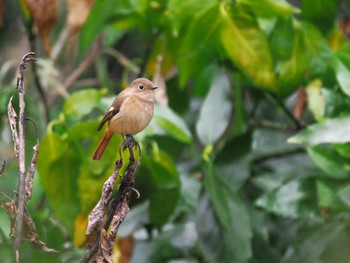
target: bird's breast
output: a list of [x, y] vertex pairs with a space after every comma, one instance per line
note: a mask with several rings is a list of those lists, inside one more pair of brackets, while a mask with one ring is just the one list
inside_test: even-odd
[[109, 124], [109, 128], [115, 133], [126, 135], [133, 135], [138, 133], [144, 129], [150, 122], [153, 116], [154, 108], [153, 102], [141, 99], [136, 96], [130, 96], [124, 100], [121, 106], [119, 113], [112, 117]]

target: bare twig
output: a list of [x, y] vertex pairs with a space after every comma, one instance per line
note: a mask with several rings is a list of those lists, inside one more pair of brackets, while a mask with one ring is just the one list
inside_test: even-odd
[[[135, 161], [133, 149], [137, 144], [136, 142], [132, 143], [130, 141], [126, 144], [125, 144], [128, 149], [130, 154], [128, 166], [118, 190], [116, 196], [112, 198], [111, 205], [106, 217], [102, 230], [98, 230], [95, 241], [87, 252], [81, 260], [80, 262], [83, 263], [91, 262], [90, 260], [94, 259], [105, 260], [109, 259], [113, 249], [116, 236], [120, 225], [124, 220], [129, 210], [128, 202], [129, 203], [130, 196], [133, 190], [134, 180], [134, 176], [138, 167], [140, 163], [140, 157]], [[120, 169], [121, 159], [119, 159], [115, 165], [115, 170], [113, 174]], [[109, 237], [107, 234], [110, 228]]]
[[28, 63], [35, 60], [35, 53], [30, 52], [23, 57], [19, 66], [19, 75], [17, 81], [17, 87], [19, 94], [19, 122], [18, 129], [19, 127], [18, 146], [19, 175], [18, 194], [18, 209], [16, 229], [16, 235], [14, 244], [15, 262], [19, 262], [19, 258], [20, 248], [23, 236], [23, 221], [25, 210], [26, 181], [25, 178], [25, 99], [24, 78], [23, 74], [26, 67]]
[[272, 94], [273, 93], [268, 93], [271, 98], [280, 106], [285, 113], [290, 119], [294, 124], [296, 126], [296, 130], [300, 130], [304, 128], [303, 124], [296, 118], [295, 117], [293, 114], [280, 99], [277, 98], [276, 95]]
[[[94, 63], [100, 52], [103, 44], [103, 37], [100, 37], [93, 46], [91, 50], [87, 56], [85, 58], [78, 66], [65, 80], [62, 85], [63, 89], [66, 91], [68, 91], [79, 77], [83, 73]], [[50, 105], [52, 105], [58, 98], [60, 94], [54, 94], [50, 97], [49, 104]]]

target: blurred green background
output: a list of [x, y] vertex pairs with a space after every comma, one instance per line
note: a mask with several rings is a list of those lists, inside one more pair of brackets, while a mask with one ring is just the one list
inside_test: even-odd
[[[97, 129], [99, 122], [116, 94], [138, 76], [147, 77], [157, 83], [155, 115], [149, 127], [136, 136], [142, 147], [141, 165], [136, 176], [136, 186], [142, 197], [131, 199], [131, 211], [120, 229], [114, 257], [116, 262], [149, 263], [193, 263], [198, 262], [219, 263], [339, 263], [350, 262], [350, 1], [333, 0], [297, 1], [274, 0], [54, 0], [0, 0], [0, 146], [0, 162], [7, 161], [4, 173], [0, 178], [0, 191], [14, 199], [18, 181], [18, 164], [15, 158], [7, 114], [8, 100], [15, 89], [18, 65], [24, 54], [34, 50], [39, 60], [25, 70], [26, 102], [26, 115], [35, 121], [39, 131], [40, 149], [34, 183], [33, 199], [27, 204], [42, 242], [61, 252], [54, 254], [44, 254], [29, 242], [24, 242], [21, 255], [22, 262], [78, 262], [86, 250], [83, 246], [88, 214], [99, 199], [103, 183], [112, 172], [121, 138], [115, 135], [101, 161], [91, 161], [91, 155], [102, 135]], [[9, 236], [11, 222], [4, 210], [0, 208], [0, 262], [11, 262], [12, 240]], [[26, 156], [28, 165], [36, 139], [35, 127], [29, 122], [26, 128]], [[19, 106], [16, 97], [13, 106]], [[2, 195], [2, 202], [9, 200]]]

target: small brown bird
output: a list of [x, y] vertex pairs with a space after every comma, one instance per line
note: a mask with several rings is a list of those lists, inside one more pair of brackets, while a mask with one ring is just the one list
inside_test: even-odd
[[104, 135], [94, 152], [92, 159], [95, 160], [100, 160], [106, 147], [111, 139], [113, 134], [116, 133], [123, 135], [135, 135], [144, 129], [150, 122], [153, 116], [154, 108], [154, 91], [157, 87], [149, 80], [145, 78], [138, 78], [131, 83], [128, 87], [118, 94], [99, 125], [98, 130], [100, 130], [107, 121], [108, 125]]

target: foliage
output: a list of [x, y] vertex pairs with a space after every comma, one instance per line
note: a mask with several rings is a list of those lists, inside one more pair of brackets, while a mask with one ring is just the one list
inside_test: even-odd
[[[76, 262], [83, 252], [76, 247], [83, 246], [87, 216], [99, 198], [103, 182], [112, 172], [121, 140], [121, 136], [114, 136], [100, 162], [92, 161], [91, 155], [102, 134], [96, 131], [100, 118], [113, 100], [114, 93], [138, 75], [154, 77], [161, 90], [166, 87], [165, 94], [157, 96], [154, 118], [149, 126], [136, 137], [142, 148], [141, 165], [136, 178], [136, 187], [142, 196], [131, 200], [132, 208], [119, 233], [121, 240], [131, 234], [134, 240], [132, 262], [167, 262], [173, 260], [184, 262], [347, 262], [349, 257], [350, 233], [350, 170], [349, 166], [350, 150], [350, 107], [350, 46], [347, 33], [348, 22], [339, 18], [339, 13], [349, 11], [349, 2], [302, 0], [299, 6], [284, 0], [198, 0], [178, 1], [123, 0], [119, 1], [101, 0], [94, 2], [85, 22], [70, 32], [70, 39], [65, 47], [59, 34], [72, 25], [65, 23], [65, 17], [58, 17], [51, 35], [52, 57], [41, 56], [36, 73], [50, 103], [50, 122], [44, 120], [44, 104], [34, 83], [28, 83], [27, 113], [37, 124], [42, 133], [33, 200], [29, 208], [43, 240], [51, 247], [63, 251], [57, 255], [42, 255], [26, 243], [25, 252], [38, 262], [57, 261]], [[16, 168], [11, 162], [8, 126], [5, 120], [1, 125], [5, 149], [0, 158], [8, 160], [0, 190], [11, 196]], [[8, 97], [12, 94], [13, 84], [7, 75], [11, 74], [6, 63], [0, 69], [0, 115], [5, 116]], [[80, 72], [79, 78], [68, 84], [74, 70], [84, 64], [90, 56], [96, 63]], [[11, 248], [9, 238], [0, 240], [0, 255], [7, 259]], [[8, 221], [1, 215], [1, 232], [9, 233]], [[35, 132], [28, 128], [27, 147], [35, 140]], [[42, 54], [41, 40], [37, 39], [38, 53]], [[4, 13], [5, 35], [8, 18]], [[55, 47], [63, 48], [58, 57]], [[121, 245], [115, 250], [123, 255]], [[11, 12], [28, 12], [22, 8]]]

